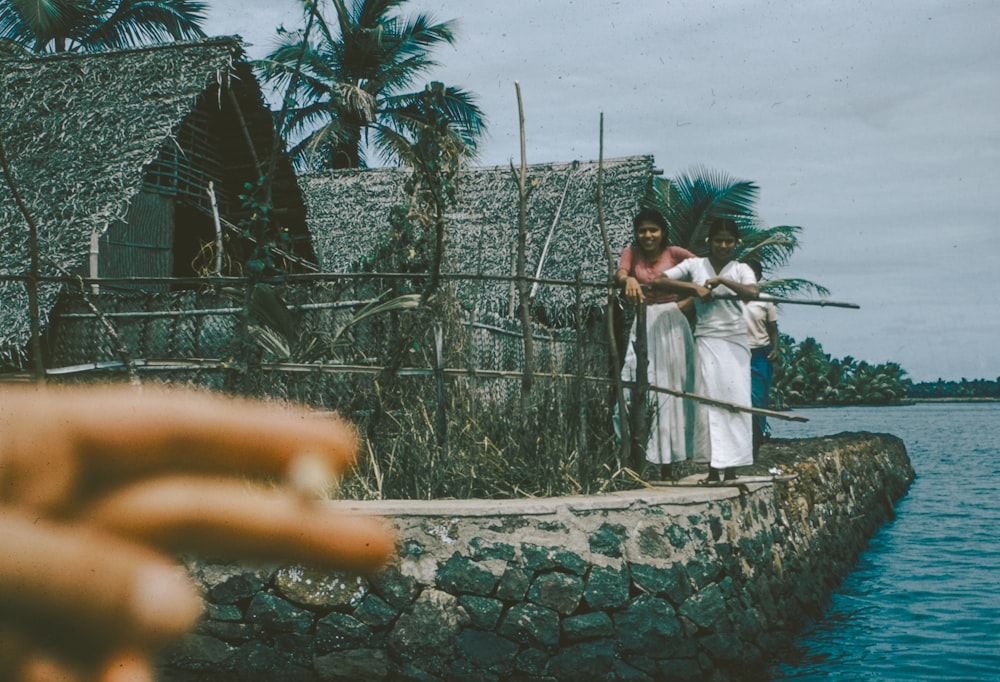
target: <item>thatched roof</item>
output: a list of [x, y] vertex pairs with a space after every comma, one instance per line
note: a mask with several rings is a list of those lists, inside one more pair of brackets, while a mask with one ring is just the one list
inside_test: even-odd
[[[573, 280], [579, 267], [585, 280], [600, 281], [608, 277], [608, 262], [600, 231], [596, 200], [598, 162], [534, 164], [528, 167], [528, 183], [536, 183], [529, 199], [527, 218], [529, 232], [527, 254], [528, 275], [552, 279]], [[317, 256], [324, 271], [350, 271], [358, 261], [372, 253], [378, 240], [384, 239], [390, 207], [407, 202], [403, 186], [409, 172], [401, 168], [334, 172], [301, 176], [299, 181], [307, 203], [307, 218]], [[458, 204], [449, 215], [448, 259], [450, 272], [509, 276], [512, 272], [512, 249], [518, 238], [518, 199], [516, 182], [509, 166], [471, 168], [459, 174]], [[604, 160], [603, 209], [614, 259], [631, 239], [631, 221], [647, 191], [654, 169], [652, 156]], [[508, 309], [509, 287], [500, 283], [483, 283], [485, 307], [498, 313]], [[570, 289], [541, 286], [535, 300], [550, 310], [573, 304]], [[604, 293], [592, 292], [588, 298], [591, 302]]]
[[[0, 133], [16, 184], [40, 230], [42, 275], [59, 275], [52, 262], [72, 272], [86, 272], [90, 234], [126, 217], [130, 202], [143, 187], [144, 171], [168, 149], [176, 158], [180, 149], [176, 136], [184, 120], [198, 107], [225, 107], [231, 91], [259, 149], [268, 152], [274, 132], [271, 118], [237, 38], [222, 38], [193, 43], [179, 43], [126, 51], [48, 56], [0, 60]], [[22, 282], [0, 281], [0, 366], [22, 364], [30, 333], [26, 290]], [[27, 221], [16, 205], [6, 181], [0, 175], [0, 275], [25, 275], [29, 259]], [[43, 325], [59, 291], [59, 285], [43, 285], [41, 299]], [[246, 135], [233, 129], [232, 138], [246, 147]]]

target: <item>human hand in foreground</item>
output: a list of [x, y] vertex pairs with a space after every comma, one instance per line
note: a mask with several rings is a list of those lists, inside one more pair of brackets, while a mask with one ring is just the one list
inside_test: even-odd
[[[196, 588], [173, 558], [177, 553], [207, 551], [214, 558], [294, 561], [364, 571], [376, 569], [388, 560], [395, 547], [389, 526], [372, 517], [348, 517], [304, 496], [302, 488], [317, 490], [353, 462], [357, 438], [351, 427], [335, 419], [317, 417], [302, 409], [284, 409], [202, 393], [119, 386], [71, 389], [0, 387], [0, 680], [153, 680], [152, 659], [158, 648], [184, 633], [199, 617], [203, 606]], [[292, 488], [252, 483], [248, 477], [297, 482]]]

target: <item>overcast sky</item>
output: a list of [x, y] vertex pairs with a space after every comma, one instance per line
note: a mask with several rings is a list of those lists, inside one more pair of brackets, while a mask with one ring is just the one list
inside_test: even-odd
[[[788, 2], [781, 0], [512, 0], [503, 4], [476, 0], [412, 0], [403, 7], [457, 22], [457, 44], [434, 53], [441, 65], [426, 77], [475, 92], [491, 126], [480, 157], [484, 166], [520, 159], [514, 80], [522, 85], [529, 163], [597, 159], [600, 112], [605, 116], [604, 158], [650, 153], [668, 178], [699, 164], [759, 184], [761, 217], [768, 223], [802, 225], [802, 248], [777, 276], [807, 278], [829, 287], [833, 300], [859, 303], [860, 310], [783, 305], [779, 326], [799, 341], [813, 335], [831, 355], [875, 362], [898, 361], [914, 380], [997, 378], [1000, 370], [1000, 2], [993, 0], [855, 0]], [[300, 0], [208, 0], [210, 35], [240, 34], [250, 45], [250, 57], [261, 57], [273, 46], [275, 26], [300, 27]]]

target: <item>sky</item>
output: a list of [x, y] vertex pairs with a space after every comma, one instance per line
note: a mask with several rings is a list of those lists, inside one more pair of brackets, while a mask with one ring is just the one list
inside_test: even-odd
[[[898, 362], [915, 382], [1000, 377], [1000, 39], [1000, 4], [994, 0], [714, 0], [512, 0], [503, 4], [476, 0], [411, 0], [402, 7], [405, 16], [424, 11], [439, 21], [455, 19], [457, 40], [433, 52], [439, 64], [414, 89], [433, 79], [474, 92], [490, 123], [479, 163], [493, 166], [521, 160], [515, 82], [521, 84], [528, 164], [598, 159], [600, 116], [604, 116], [604, 158], [650, 154], [668, 178], [700, 166], [759, 184], [759, 215], [769, 225], [801, 225], [801, 247], [776, 277], [801, 277], [828, 287], [831, 300], [858, 303], [860, 309], [783, 305], [778, 309], [780, 330], [800, 341], [812, 335], [829, 355], [873, 363]], [[300, 0], [209, 0], [208, 35], [241, 35], [252, 58], [263, 57], [274, 45], [276, 27], [301, 28]]]

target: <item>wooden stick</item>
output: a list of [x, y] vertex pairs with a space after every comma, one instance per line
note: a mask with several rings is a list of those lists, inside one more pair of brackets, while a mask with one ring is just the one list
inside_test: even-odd
[[515, 81], [518, 110], [520, 135], [520, 169], [518, 175], [518, 222], [517, 285], [523, 339], [524, 371], [522, 377], [522, 393], [526, 395], [532, 392], [534, 368], [534, 351], [531, 333], [530, 305], [526, 275], [526, 252], [527, 230], [526, 220], [527, 204], [526, 174], [527, 176], [525, 122], [521, 90], [519, 82]]
[[[370, 365], [322, 364], [279, 362], [262, 362], [259, 367], [263, 371], [275, 371], [334, 374], [378, 374], [386, 368]], [[761, 415], [787, 421], [808, 422], [808, 418], [783, 412], [741, 405], [708, 397], [648, 384], [647, 390], [662, 393], [735, 411]], [[437, 371], [452, 377], [503, 378], [514, 379], [522, 377], [522, 372], [513, 371], [477, 369], [473, 372], [467, 369], [453, 368], [438, 369], [414, 367], [403, 367], [393, 372], [398, 376], [434, 377]], [[227, 364], [220, 359], [189, 359], [185, 360], [136, 360], [132, 362], [137, 369], [155, 370], [206, 369], [228, 369]], [[64, 367], [46, 369], [47, 375], [63, 375], [119, 368], [125, 366], [119, 361], [105, 361]], [[577, 377], [572, 374], [542, 372], [535, 377], [573, 381]], [[585, 381], [612, 386], [616, 382], [609, 378], [586, 376]], [[624, 387], [635, 388], [636, 382], [625, 381], [618, 378], [617, 382]]]
[[[766, 294], [760, 294], [755, 300], [765, 302], [795, 304], [800, 305], [809, 305], [825, 307], [835, 307], [856, 309], [860, 309], [860, 305], [852, 303], [823, 300], [790, 298], [773, 296]], [[742, 300], [734, 294], [713, 294], [713, 298], [717, 300]]]

